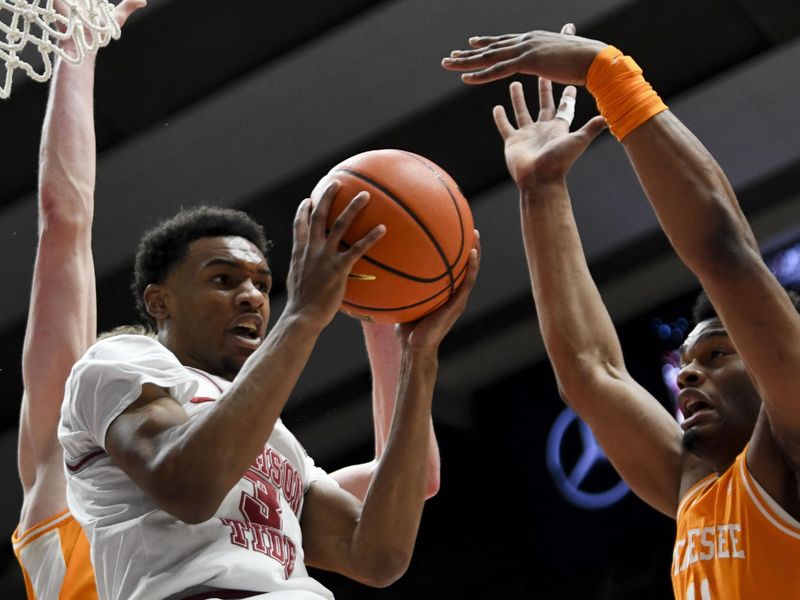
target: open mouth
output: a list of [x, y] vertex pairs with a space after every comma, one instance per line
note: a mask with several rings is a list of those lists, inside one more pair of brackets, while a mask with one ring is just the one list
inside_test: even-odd
[[244, 324], [238, 325], [231, 329], [231, 332], [238, 337], [251, 340], [260, 340], [258, 328], [255, 324], [251, 323]]
[[703, 394], [696, 390], [685, 390], [679, 395], [680, 409], [684, 419], [680, 426], [685, 430], [698, 423], [703, 417], [712, 413], [715, 409], [714, 405]]

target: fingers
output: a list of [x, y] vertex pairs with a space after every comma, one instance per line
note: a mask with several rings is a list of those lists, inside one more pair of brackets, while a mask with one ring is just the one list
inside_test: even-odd
[[518, 129], [533, 124], [533, 120], [527, 107], [525, 100], [524, 92], [521, 83], [517, 82], [513, 82], [510, 86], [510, 94]]
[[574, 86], [567, 86], [563, 92], [557, 113], [556, 113], [555, 118], [564, 120], [568, 126], [571, 125], [575, 115], [575, 106], [577, 91]]
[[480, 265], [481, 252], [480, 237], [479, 231], [475, 228], [474, 233], [474, 242], [473, 249], [471, 249], [467, 267], [467, 271], [464, 280], [445, 306], [450, 305], [455, 307], [456, 314], [460, 314], [466, 305], [467, 300], [475, 284]]
[[114, 17], [118, 23], [119, 27], [123, 27], [128, 18], [137, 10], [147, 5], [147, 0], [122, 0], [115, 9], [114, 13]]
[[517, 66], [518, 62], [516, 58], [508, 61], [496, 63], [486, 68], [470, 73], [464, 73], [460, 76], [463, 82], [469, 84], [481, 84], [496, 81], [513, 75], [518, 72]]
[[311, 209], [311, 200], [307, 198], [300, 203], [297, 209], [293, 224], [294, 238], [294, 251], [296, 252], [306, 247], [309, 237], [309, 225]]
[[515, 129], [508, 119], [504, 106], [498, 106], [493, 107], [493, 115], [496, 126], [503, 140], [505, 140], [515, 132]]
[[596, 116], [591, 119], [582, 127], [573, 134], [582, 137], [586, 140], [586, 147], [601, 133], [607, 129], [607, 124], [605, 120], [602, 116]]
[[382, 224], [375, 227], [365, 236], [352, 245], [346, 252], [341, 253], [346, 266], [346, 271], [349, 273], [352, 269], [353, 265], [373, 247], [386, 233], [386, 227]]
[[497, 36], [474, 36], [468, 39], [468, 43], [474, 48], [481, 48], [495, 44], [513, 40], [524, 34], [504, 34]]
[[555, 114], [555, 109], [552, 90], [552, 81], [539, 77], [539, 94], [540, 108], [538, 120], [549, 120], [553, 118]]
[[316, 205], [311, 212], [310, 230], [309, 234], [312, 239], [325, 239], [327, 219], [331, 206], [336, 195], [341, 188], [341, 183], [337, 180], [333, 178], [324, 189], [320, 198]]
[[474, 84], [485, 83], [509, 76], [520, 71], [520, 66], [527, 55], [527, 48], [516, 40], [510, 40], [506, 42], [502, 42], [490, 47], [464, 51], [452, 51], [451, 56], [442, 60], [442, 66], [448, 70], [457, 71], [472, 71], [468, 73], [462, 73], [462, 80], [466, 83]]
[[361, 191], [353, 198], [339, 215], [331, 228], [327, 238], [327, 246], [330, 251], [334, 251], [338, 249], [342, 238], [349, 228], [361, 210], [366, 206], [369, 201], [369, 194], [365, 191]]

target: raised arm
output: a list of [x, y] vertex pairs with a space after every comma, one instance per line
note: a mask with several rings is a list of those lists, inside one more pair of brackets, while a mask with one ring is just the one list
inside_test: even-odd
[[526, 106], [521, 84], [510, 85], [517, 126], [510, 124], [503, 107], [495, 107], [495, 121], [504, 141], [508, 168], [519, 188], [523, 237], [538, 316], [547, 351], [555, 371], [563, 397], [589, 425], [604, 451], [624, 479], [643, 500], [671, 517], [676, 512], [685, 465], [679, 426], [664, 408], [627, 373], [616, 331], [588, 269], [570, 204], [565, 178], [572, 165], [604, 127], [603, 118], [595, 118], [575, 133], [569, 133], [570, 104], [575, 95], [575, 87], [566, 88], [561, 104], [561, 118], [557, 118], [549, 80], [539, 79], [540, 111], [538, 121], [534, 122]]
[[[88, 53], [81, 65], [73, 65], [57, 60], [51, 83], [40, 148], [38, 209], [39, 215], [39, 237], [33, 276], [30, 306], [23, 348], [22, 371], [25, 393], [23, 397], [20, 422], [18, 465], [24, 492], [21, 526], [37, 522], [66, 508], [62, 453], [56, 435], [65, 382], [72, 366], [94, 340], [96, 332], [95, 288], [91, 244], [95, 175], [95, 145], [93, 103], [95, 53]], [[144, 0], [124, 0], [114, 11], [121, 26], [130, 14], [145, 4]]]
[[627, 79], [638, 87], [637, 98], [649, 88], [631, 60], [615, 49], [595, 40], [535, 31], [517, 36], [482, 37], [469, 40], [474, 49], [454, 53], [442, 63], [447, 68], [463, 72], [466, 83], [482, 83], [518, 72], [535, 73], [563, 83], [587, 84], [605, 113], [624, 123], [619, 136], [662, 226], [679, 256], [700, 279], [760, 392], [770, 422], [761, 422], [757, 428], [768, 437], [774, 437], [789, 464], [800, 465], [800, 404], [795, 400], [800, 379], [800, 318], [783, 289], [764, 264], [752, 232], [719, 165], [694, 135], [664, 106], [648, 111], [644, 103], [630, 106], [619, 91], [630, 90], [620, 79]]
[[[394, 415], [402, 355], [401, 345], [394, 326], [363, 322], [362, 324], [372, 375], [372, 403], [374, 434], [375, 456], [371, 462], [347, 466], [330, 474], [346, 490], [363, 501], [377, 466], [384, 451]], [[430, 425], [428, 459], [428, 471], [425, 496], [429, 498], [435, 495], [439, 488], [440, 458], [432, 421]]]
[[405, 324], [400, 327], [401, 356], [396, 406], [384, 450], [377, 465], [363, 504], [337, 487], [314, 483], [306, 497], [301, 522], [304, 538], [304, 548], [308, 564], [340, 573], [369, 585], [382, 587], [390, 584], [404, 573], [411, 559], [426, 495], [431, 452], [431, 407], [438, 364], [438, 346], [464, 308], [478, 271], [478, 249], [471, 251], [468, 273], [463, 284], [448, 302], [429, 316], [414, 324]]

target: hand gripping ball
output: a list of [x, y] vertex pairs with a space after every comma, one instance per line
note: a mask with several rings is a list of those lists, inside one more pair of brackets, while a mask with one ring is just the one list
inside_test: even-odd
[[316, 186], [311, 198], [317, 201], [331, 179], [338, 179], [342, 185], [332, 204], [327, 223], [328, 229], [354, 196], [363, 190], [369, 192], [370, 200], [345, 234], [341, 244], [347, 247], [363, 237], [376, 225], [386, 225], [386, 234], [354, 266], [350, 274], [341, 310], [355, 317], [381, 323], [396, 323], [418, 320], [446, 302], [464, 280], [474, 239], [474, 226], [470, 207], [454, 181], [443, 169], [424, 157], [402, 150], [384, 149], [365, 152], [351, 157], [334, 167]]

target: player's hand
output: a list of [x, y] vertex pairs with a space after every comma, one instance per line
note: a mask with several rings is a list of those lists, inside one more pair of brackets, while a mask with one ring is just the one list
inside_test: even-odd
[[[133, 13], [147, 5], [147, 0], [121, 0], [114, 8], [113, 13], [113, 17], [120, 28], [124, 26], [128, 19]], [[64, 0], [53, 0], [53, 8], [59, 16], [56, 20], [54, 24], [63, 34], [66, 30], [71, 10]], [[75, 47], [75, 42], [72, 37], [59, 40], [60, 47], [66, 51], [73, 52]], [[87, 35], [94, 35], [90, 30]]]
[[333, 318], [341, 306], [349, 274], [353, 266], [385, 233], [385, 226], [379, 225], [345, 251], [340, 251], [339, 245], [344, 234], [358, 214], [369, 202], [369, 193], [363, 192], [356, 195], [335, 221], [329, 233], [325, 233], [327, 218], [333, 200], [341, 186], [339, 181], [333, 180], [324, 190], [316, 206], [308, 197], [299, 205], [294, 222], [294, 239], [291, 263], [287, 282], [288, 294], [287, 310], [309, 318], [320, 327], [325, 327]]
[[114, 17], [121, 29], [124, 26], [128, 18], [137, 10], [146, 6], [147, 4], [147, 0], [123, 0], [117, 4], [114, 10]]
[[574, 24], [566, 24], [560, 33], [541, 31], [532, 31], [528, 33], [473, 37], [469, 39], [471, 50], [456, 50], [441, 62], [445, 69], [462, 72], [462, 80], [470, 85], [490, 82], [517, 74], [537, 75], [562, 84], [584, 85], [587, 71], [597, 54], [607, 45], [603, 42], [575, 36]]
[[495, 106], [493, 114], [497, 128], [504, 141], [506, 163], [510, 174], [519, 187], [562, 180], [573, 164], [597, 135], [605, 129], [606, 124], [602, 117], [594, 117], [578, 130], [570, 133], [569, 129], [574, 111], [576, 88], [572, 86], [565, 88], [557, 111], [555, 104], [550, 80], [539, 78], [540, 109], [538, 120], [534, 121], [527, 107], [522, 86], [519, 82], [511, 83], [510, 90], [516, 125], [512, 125], [503, 106]]
[[428, 315], [415, 322], [398, 324], [396, 328], [403, 347], [413, 352], [418, 351], [437, 352], [440, 344], [464, 310], [469, 296], [474, 286], [478, 273], [480, 261], [480, 245], [479, 232], [474, 230], [474, 246], [470, 253], [465, 279], [448, 301]]

